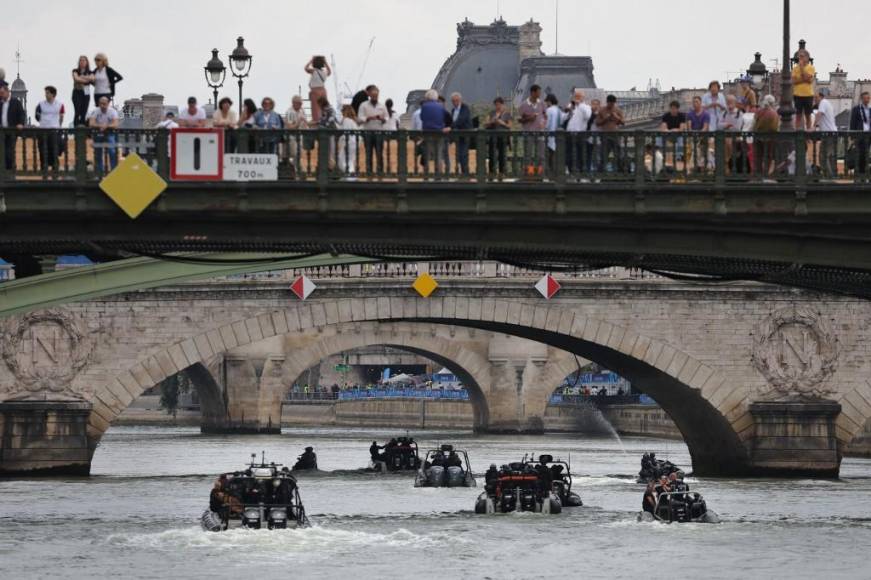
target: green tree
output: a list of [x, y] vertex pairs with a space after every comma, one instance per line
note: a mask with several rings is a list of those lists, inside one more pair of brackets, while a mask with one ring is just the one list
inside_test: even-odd
[[171, 415], [176, 418], [180, 396], [190, 392], [192, 385], [190, 380], [185, 372], [180, 372], [165, 379], [160, 384], [161, 395], [160, 400], [160, 407], [166, 410], [167, 414]]

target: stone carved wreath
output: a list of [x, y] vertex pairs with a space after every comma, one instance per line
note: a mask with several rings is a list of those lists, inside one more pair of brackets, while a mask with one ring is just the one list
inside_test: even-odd
[[[46, 390], [56, 394], [67, 392], [72, 396], [71, 382], [89, 362], [93, 351], [93, 344], [74, 316], [61, 308], [29, 313], [12, 319], [5, 326], [5, 338], [2, 342], [2, 358], [17, 380], [17, 389], [32, 393]], [[39, 336], [38, 329], [47, 327], [55, 330], [49, 340]], [[48, 364], [37, 364], [38, 354]]]
[[806, 308], [785, 308], [772, 313], [758, 328], [755, 337], [752, 357], [755, 365], [775, 390], [785, 394], [795, 394], [822, 397], [830, 393], [830, 389], [821, 386], [824, 381], [834, 373], [838, 357], [838, 341], [827, 322], [816, 313]]

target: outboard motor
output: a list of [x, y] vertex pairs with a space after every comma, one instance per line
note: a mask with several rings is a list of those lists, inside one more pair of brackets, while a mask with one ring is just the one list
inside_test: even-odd
[[269, 514], [268, 529], [286, 529], [288, 518], [287, 509], [282, 507], [283, 508], [273, 508], [269, 510]]
[[447, 487], [459, 487], [464, 486], [465, 482], [465, 475], [464, 470], [460, 467], [452, 466], [447, 468]]
[[243, 527], [251, 529], [261, 529], [261, 508], [250, 506], [248, 507], [244, 508], [241, 519]]
[[428, 469], [427, 475], [427, 479], [430, 485], [434, 487], [440, 487], [444, 484], [445, 478], [445, 471], [444, 467], [440, 466], [433, 466]]

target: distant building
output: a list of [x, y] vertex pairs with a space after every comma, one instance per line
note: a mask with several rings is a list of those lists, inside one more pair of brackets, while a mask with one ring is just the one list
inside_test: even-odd
[[[438, 73], [431, 87], [447, 97], [454, 92], [460, 92], [468, 104], [489, 105], [497, 95], [519, 106], [532, 84], [541, 85], [545, 93], [554, 93], [564, 101], [574, 87], [596, 89], [592, 59], [587, 56], [547, 56], [541, 50], [541, 25], [531, 20], [521, 26], [513, 26], [500, 19], [487, 26], [476, 25], [467, 19], [457, 25], [458, 40], [456, 52], [448, 58]], [[418, 90], [410, 92], [407, 99], [409, 113], [415, 110], [426, 90]]]

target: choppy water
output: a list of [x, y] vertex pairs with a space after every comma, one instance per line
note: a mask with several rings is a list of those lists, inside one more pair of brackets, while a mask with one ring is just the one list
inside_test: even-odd
[[202, 436], [194, 429], [112, 428], [94, 457], [93, 477], [86, 479], [0, 481], [0, 578], [352, 578], [356, 580], [399, 578], [633, 578], [871, 578], [871, 460], [845, 460], [840, 481], [690, 480], [725, 521], [719, 525], [673, 525], [636, 523], [642, 488], [633, 482], [641, 453], [651, 449], [683, 466], [690, 465], [684, 445], [652, 439], [624, 439], [625, 456], [616, 441], [575, 436], [500, 437], [423, 433], [418, 438], [427, 444], [458, 440], [469, 452], [476, 473], [491, 464], [516, 460], [526, 451], [571, 457], [576, 486], [586, 505], [553, 517], [530, 514], [476, 516], [471, 508], [480, 489], [414, 489], [411, 476], [316, 474], [300, 478], [301, 493], [314, 527], [297, 531], [232, 531], [215, 535], [201, 531], [197, 523], [216, 473], [240, 468], [251, 452], [265, 450], [268, 459], [290, 463], [306, 444], [315, 445], [322, 470], [350, 470], [366, 465], [370, 441], [390, 434], [348, 430], [293, 431], [274, 437]]

